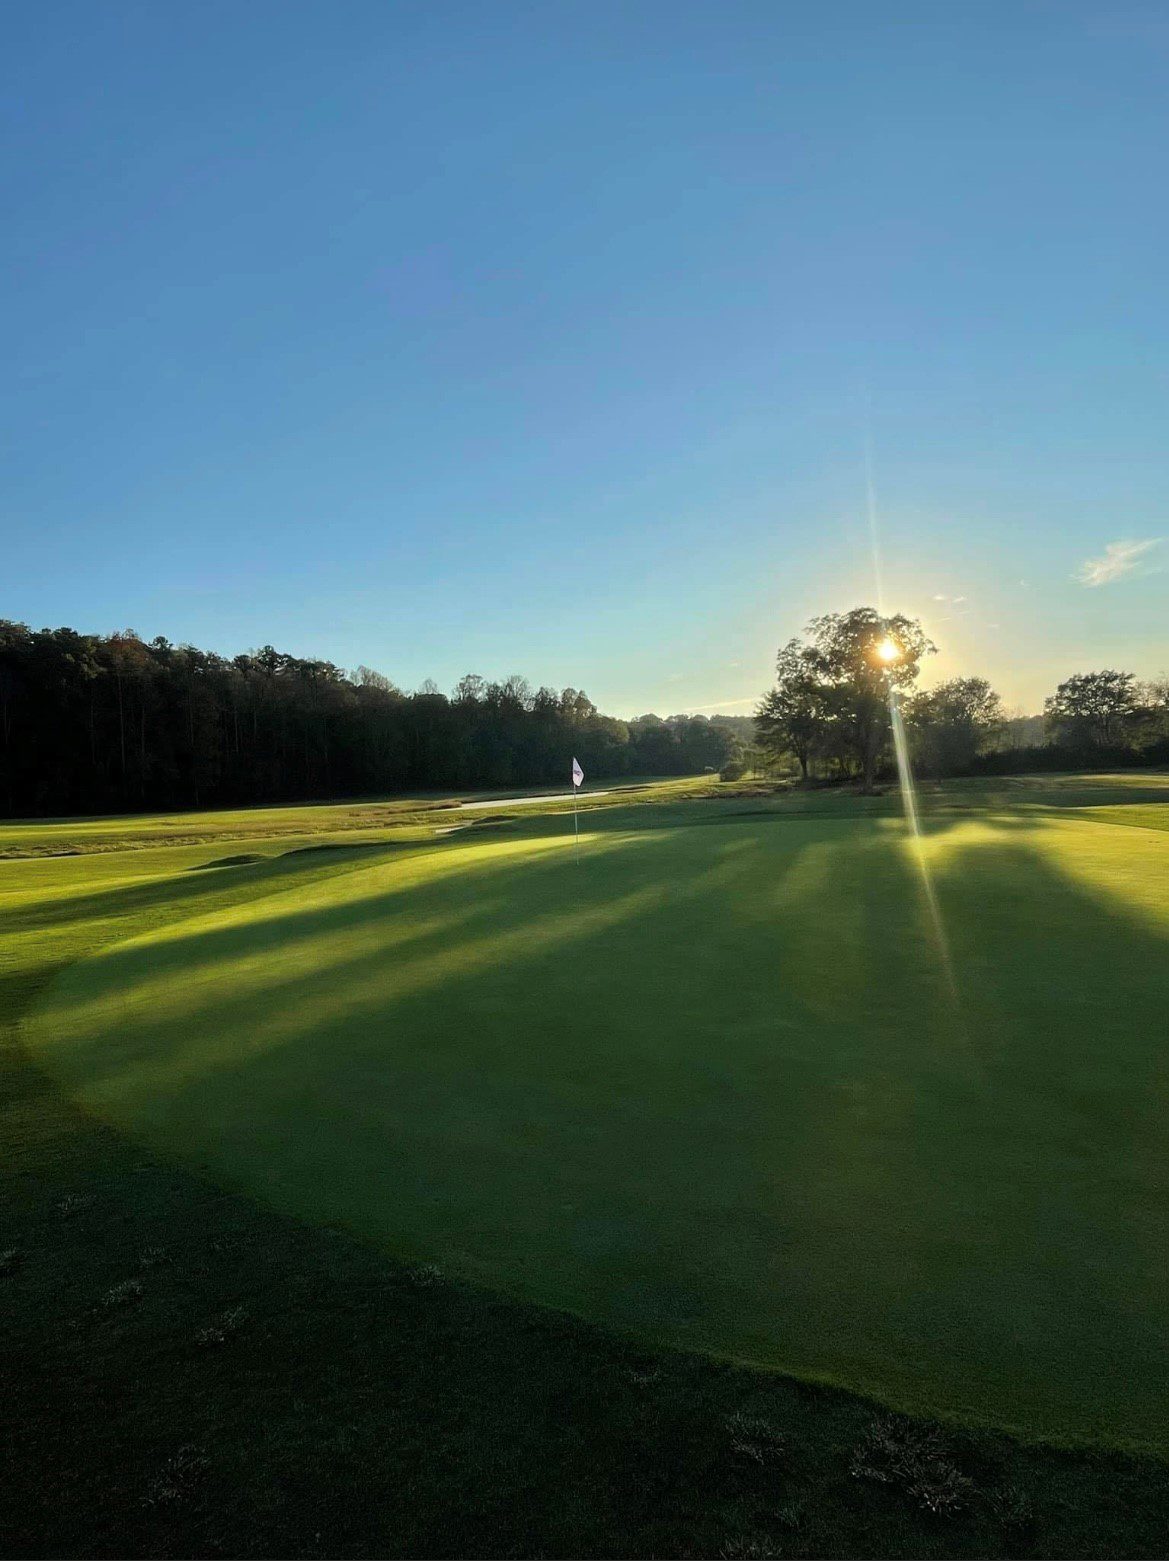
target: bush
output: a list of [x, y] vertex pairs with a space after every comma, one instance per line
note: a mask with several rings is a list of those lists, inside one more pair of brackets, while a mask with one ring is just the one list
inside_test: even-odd
[[747, 772], [747, 763], [741, 759], [731, 759], [724, 764], [719, 773], [721, 781], [736, 781], [742, 779]]

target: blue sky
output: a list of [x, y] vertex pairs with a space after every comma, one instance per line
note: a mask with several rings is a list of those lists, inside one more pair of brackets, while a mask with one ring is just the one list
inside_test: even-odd
[[943, 650], [929, 676], [979, 672], [1028, 709], [1069, 672], [1119, 664], [1148, 677], [1169, 668], [1168, 289], [1169, 14], [1161, 4], [490, 4], [47, 4], [8, 7], [1, 107], [3, 330], [0, 614], [31, 622], [165, 635], [231, 653], [262, 643], [380, 669], [407, 687], [474, 671], [584, 687], [606, 711], [747, 710], [769, 679], [775, 648], [813, 613], [876, 599], [866, 513], [865, 443], [872, 445], [887, 607], [921, 614]]

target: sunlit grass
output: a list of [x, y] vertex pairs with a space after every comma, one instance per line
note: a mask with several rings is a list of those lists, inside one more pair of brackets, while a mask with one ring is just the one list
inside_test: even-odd
[[146, 1142], [294, 1214], [348, 1226], [394, 1251], [652, 1337], [856, 1386], [897, 1403], [1059, 1435], [1162, 1445], [1163, 1381], [1147, 1345], [1168, 1323], [1160, 1044], [1169, 1000], [1169, 835], [1133, 821], [1160, 822], [1169, 789], [1155, 776], [1138, 787], [1069, 777], [1042, 784], [924, 788], [920, 842], [951, 942], [959, 1000], [948, 985], [897, 798], [805, 796], [600, 809], [589, 817], [577, 866], [563, 814], [376, 851], [307, 852], [260, 842], [260, 860], [209, 872], [214, 845], [12, 864], [0, 870], [22, 959], [101, 945], [42, 990], [25, 1032], [35, 1054], [80, 1102]]

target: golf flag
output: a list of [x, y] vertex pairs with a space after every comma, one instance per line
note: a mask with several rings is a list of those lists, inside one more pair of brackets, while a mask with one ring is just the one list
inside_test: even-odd
[[579, 764], [578, 760], [574, 757], [572, 761], [572, 779], [574, 788], [579, 788], [583, 781], [584, 777], [584, 773]]

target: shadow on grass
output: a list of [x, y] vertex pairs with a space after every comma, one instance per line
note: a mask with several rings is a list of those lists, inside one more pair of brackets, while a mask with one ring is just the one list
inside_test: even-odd
[[[0, 1440], [7, 1475], [0, 1488], [0, 1531], [11, 1554], [73, 1556], [506, 1556], [770, 1554], [972, 1556], [1025, 1553], [1158, 1557], [1168, 1517], [1163, 1465], [1116, 1457], [1065, 1455], [991, 1436], [948, 1436], [941, 1444], [975, 1482], [968, 1504], [943, 1522], [894, 1487], [856, 1480], [852, 1463], [874, 1428], [873, 1406], [851, 1396], [636, 1345], [570, 1319], [436, 1279], [423, 1287], [404, 1269], [338, 1231], [300, 1224], [160, 1163], [50, 1095], [8, 1050], [0, 1053], [0, 1107], [9, 1174], [1, 1191], [7, 1237], [25, 1256], [4, 1294], [9, 1347]], [[778, 1470], [738, 1457], [730, 1429], [746, 1412], [783, 1450]], [[200, 1329], [243, 1303], [250, 1316], [240, 1339], [213, 1351], [195, 1345]], [[109, 1314], [94, 1303], [133, 1273], [144, 1277], [136, 1306]], [[59, 1206], [67, 1199], [81, 1212], [63, 1220]], [[195, 1471], [189, 1483], [173, 1479], [176, 1466]]]
[[967, 839], [955, 819], [931, 828], [927, 842], [958, 973], [959, 1002], [947, 994], [904, 835], [890, 823], [800, 832], [599, 832], [580, 862], [557, 850], [450, 855], [435, 878], [409, 885], [366, 879], [344, 903], [280, 909], [228, 927], [190, 929], [155, 945], [111, 951], [65, 980], [37, 1021], [78, 1044], [60, 1060], [83, 1094], [153, 1141], [211, 1161], [218, 1173], [291, 1211], [344, 1220], [366, 1235], [616, 1325], [836, 1379], [903, 1403], [1060, 1433], [1159, 1440], [1166, 1381], [1158, 1343], [1169, 1323], [1157, 1256], [1165, 1251], [1161, 1037], [1169, 996], [1166, 939], [1061, 867], [1057, 846], [1021, 819], [982, 827]]
[[261, 853], [246, 853], [221, 858], [206, 862], [194, 864], [187, 871], [195, 872], [251, 865], [266, 859]]

